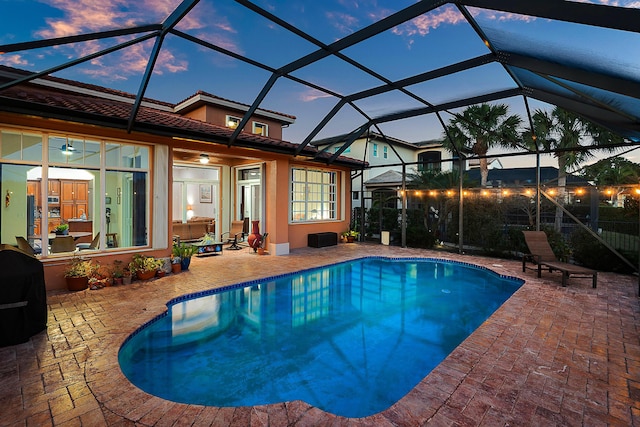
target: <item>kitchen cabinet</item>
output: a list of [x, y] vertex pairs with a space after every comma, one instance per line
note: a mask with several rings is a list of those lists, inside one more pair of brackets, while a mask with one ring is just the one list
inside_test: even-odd
[[61, 180], [60, 185], [60, 214], [63, 221], [66, 221], [73, 218], [81, 218], [82, 214], [88, 217], [88, 182], [79, 180]]
[[49, 233], [53, 233], [55, 228], [62, 223], [62, 222], [61, 218], [57, 217], [57, 218], [50, 217], [49, 219], [48, 217], [48, 231]]
[[92, 234], [89, 236], [81, 237], [76, 239], [76, 243], [91, 243], [93, 239], [93, 225], [92, 221], [80, 220], [68, 220], [69, 228], [69, 232], [89, 232]]
[[33, 195], [36, 209], [40, 207], [41, 207], [40, 185], [40, 181], [28, 181], [27, 184], [27, 195]]
[[54, 179], [50, 179], [48, 182], [48, 195], [51, 196], [60, 196], [61, 188], [61, 184], [60, 180]]

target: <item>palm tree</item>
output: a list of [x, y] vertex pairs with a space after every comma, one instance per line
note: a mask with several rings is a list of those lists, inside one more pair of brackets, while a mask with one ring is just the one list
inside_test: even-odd
[[488, 172], [488, 164], [486, 156], [489, 149], [497, 145], [504, 147], [513, 147], [519, 138], [518, 129], [522, 120], [518, 115], [508, 115], [508, 108], [506, 104], [491, 105], [485, 104], [469, 106], [459, 115], [452, 119], [446, 127], [444, 145], [450, 152], [461, 155], [471, 153], [480, 156], [481, 186], [486, 187]]
[[582, 149], [584, 141], [589, 139], [606, 150], [613, 151], [612, 145], [620, 143], [623, 138], [571, 112], [556, 106], [550, 113], [539, 109], [535, 111], [532, 117], [534, 140], [531, 136], [531, 128], [522, 135], [522, 141], [532, 141], [528, 144], [534, 149], [536, 144], [538, 149], [553, 151], [558, 163], [558, 195], [557, 200], [560, 207], [556, 208], [555, 229], [560, 232], [562, 224], [567, 171], [575, 167], [594, 155], [589, 151]]

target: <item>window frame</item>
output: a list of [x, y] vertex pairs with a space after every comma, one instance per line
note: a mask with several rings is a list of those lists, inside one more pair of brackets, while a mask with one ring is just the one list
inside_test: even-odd
[[[225, 120], [225, 127], [236, 130], [240, 124], [242, 120], [242, 119], [236, 116], [230, 115], [226, 115]], [[230, 123], [235, 123], [235, 126], [231, 126]]]
[[[298, 166], [291, 166], [289, 175], [290, 185], [289, 214], [289, 222], [293, 224], [300, 224], [327, 221], [337, 221], [339, 216], [338, 205], [338, 180], [340, 175], [338, 171], [318, 168], [313, 168]], [[311, 211], [316, 210], [318, 204], [324, 206], [320, 211], [320, 218], [311, 218]], [[320, 199], [309, 199], [310, 188], [317, 190], [315, 193], [320, 195]], [[314, 180], [310, 174], [321, 174], [321, 181]], [[304, 180], [296, 180], [297, 173], [304, 172]], [[304, 191], [304, 197], [299, 200], [296, 196]], [[296, 209], [296, 206], [304, 206], [304, 210]], [[295, 217], [302, 213], [302, 218]], [[297, 190], [296, 187], [304, 187]], [[323, 217], [326, 211], [327, 217]]]
[[[269, 126], [266, 124], [261, 122], [253, 121], [252, 124], [252, 133], [258, 135], [266, 137], [268, 137], [269, 131]], [[256, 132], [256, 128], [259, 128], [264, 130], [264, 132]]]

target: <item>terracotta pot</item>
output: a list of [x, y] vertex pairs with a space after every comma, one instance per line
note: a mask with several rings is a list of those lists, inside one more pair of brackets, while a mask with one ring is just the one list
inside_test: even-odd
[[156, 272], [156, 276], [159, 278], [165, 277], [166, 276], [166, 272], [163, 270], [159, 270]]
[[113, 278], [113, 284], [114, 286], [118, 285], [122, 285], [124, 282], [122, 277], [116, 277], [118, 278]]
[[172, 272], [173, 273], [179, 273], [181, 270], [181, 263], [173, 263], [175, 264], [171, 264]]
[[148, 280], [152, 278], [156, 275], [156, 271], [155, 270], [151, 270], [149, 271], [139, 271], [136, 273], [138, 280]]
[[264, 255], [266, 252], [264, 248], [259, 247], [258, 249], [257, 247], [257, 253], [260, 255]]
[[353, 243], [355, 240], [355, 236], [347, 236], [347, 242], [349, 243]]
[[260, 243], [261, 237], [259, 229], [259, 220], [250, 221], [252, 222], [252, 231], [250, 235], [248, 236], [247, 241], [248, 245], [253, 248], [255, 252]]
[[67, 287], [69, 291], [79, 291], [87, 289], [88, 285], [88, 277], [67, 277], [66, 279]]

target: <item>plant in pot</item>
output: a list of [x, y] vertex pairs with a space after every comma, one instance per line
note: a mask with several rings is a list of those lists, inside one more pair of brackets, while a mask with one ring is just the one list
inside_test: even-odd
[[172, 253], [171, 258], [171, 263], [172, 273], [179, 273], [181, 270], [181, 258], [178, 256], [174, 256]]
[[359, 236], [360, 234], [358, 231], [354, 230], [349, 230], [342, 233], [342, 237], [349, 243], [353, 243]]
[[122, 260], [114, 260], [112, 265], [111, 268], [111, 276], [113, 279], [113, 284], [116, 285], [121, 285], [124, 283], [123, 280], [125, 274]]
[[256, 249], [256, 250], [259, 255], [263, 255], [267, 254], [266, 247], [266, 238], [268, 237], [268, 233], [263, 233], [259, 238], [259, 243]]
[[97, 270], [98, 266], [90, 259], [74, 255], [67, 265], [64, 271], [64, 276], [66, 280], [68, 290], [73, 291], [77, 291], [87, 289], [89, 282], [89, 280]]
[[180, 257], [181, 269], [184, 270], [188, 270], [190, 264], [191, 258], [197, 251], [197, 247], [196, 246], [184, 243], [183, 243], [173, 245], [172, 253], [174, 257]]
[[142, 280], [146, 280], [150, 279], [155, 276], [157, 271], [162, 265], [163, 261], [156, 258], [152, 256], [147, 256], [140, 254], [135, 254], [132, 260], [129, 264], [129, 268], [132, 274], [136, 274], [137, 279]]
[[54, 232], [57, 235], [68, 235], [69, 225], [67, 224], [59, 224], [59, 225], [55, 227]]

